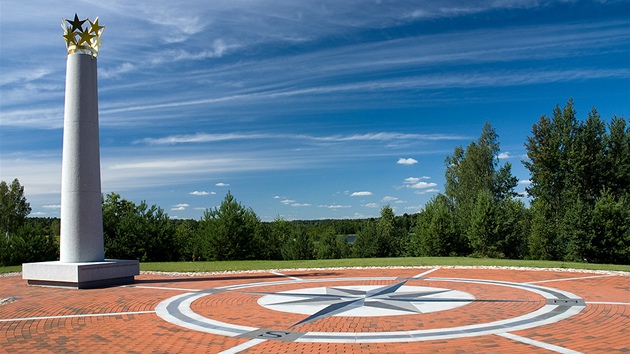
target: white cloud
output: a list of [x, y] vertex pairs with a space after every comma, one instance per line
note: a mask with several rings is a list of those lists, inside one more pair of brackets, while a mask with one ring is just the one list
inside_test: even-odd
[[371, 208], [377, 208], [380, 206], [376, 203], [368, 203], [364, 205], [364, 207]]
[[291, 206], [294, 207], [306, 207], [311, 206], [311, 204], [305, 203], [292, 203]]
[[320, 208], [336, 209], [347, 208], [351, 208], [351, 206], [347, 205], [319, 205]]
[[226, 187], [231, 185], [226, 183], [220, 182], [218, 183], [216, 183], [215, 186], [220, 187]]
[[418, 161], [412, 158], [400, 158], [397, 162], [397, 164], [404, 165], [410, 165], [417, 164], [418, 162]]
[[530, 180], [522, 180], [518, 182], [518, 184], [525, 185], [531, 185], [532, 183], [532, 181]]
[[23, 69], [19, 69], [7, 71], [3, 71], [3, 75], [0, 78], [0, 85], [5, 85], [15, 83], [19, 83], [23, 84], [27, 82], [38, 80], [52, 73], [52, 71], [50, 68], [40, 67], [39, 68]]
[[408, 210], [409, 210], [413, 212], [416, 212], [422, 210], [422, 206], [421, 206], [415, 205], [417, 206], [408, 206], [403, 209]]
[[403, 183], [404, 183], [404, 187], [414, 189], [424, 189], [433, 187], [437, 186], [437, 184], [432, 182], [425, 182], [421, 180], [426, 180], [431, 178], [427, 176], [422, 176], [424, 177], [410, 177], [405, 179]]
[[512, 157], [509, 152], [502, 152], [496, 157], [499, 159], [507, 159]]
[[395, 201], [399, 200], [399, 198], [390, 196], [387, 196], [381, 199], [383, 200], [380, 201], [385, 202]]
[[52, 209], [60, 209], [61, 207], [61, 205], [60, 204], [57, 204], [53, 205], [43, 205], [43, 208]]
[[282, 200], [281, 203], [286, 204], [296, 203], [296, 201], [294, 200], [288, 199], [284, 199], [286, 200]]
[[368, 191], [361, 191], [359, 192], [354, 192], [351, 194], [349, 195], [352, 197], [369, 196], [373, 195], [373, 193]]
[[99, 77], [102, 77], [104, 79], [112, 78], [116, 78], [123, 74], [126, 74], [135, 70], [136, 66], [128, 62], [125, 62], [113, 68], [106, 67], [102, 70], [99, 70]]
[[170, 210], [173, 211], [180, 211], [187, 210], [185, 209], [191, 205], [183, 203], [182, 204], [178, 204], [173, 206]]
[[428, 183], [422, 181], [417, 183], [409, 185], [408, 188], [417, 189], [424, 189], [433, 187], [437, 186], [437, 184], [432, 182]]
[[195, 191], [188, 193], [191, 195], [202, 196], [209, 195], [213, 195], [217, 194], [215, 192], [199, 191]]
[[[268, 139], [283, 140], [303, 140], [319, 142], [350, 142], [363, 141], [368, 142], [372, 141], [387, 142], [415, 140], [440, 141], [441, 140], [461, 140], [467, 138], [463, 136], [440, 134], [408, 134], [392, 132], [378, 132], [374, 133], [343, 135], [337, 135], [319, 136], [299, 134], [267, 133], [228, 133], [218, 134], [200, 133], [184, 135], [173, 135], [160, 138], [145, 138], [134, 141], [135, 144], [166, 145], [193, 143], [209, 143], [236, 140]], [[397, 163], [402, 164], [413, 164], [419, 162], [412, 158], [405, 159], [401, 158]], [[170, 108], [175, 106], [160, 104], [149, 108]], [[117, 113], [122, 112], [118, 109], [108, 111], [112, 113]], [[193, 104], [198, 104], [207, 103], [197, 101]]]
[[423, 176], [421, 177], [409, 177], [404, 180], [404, 183], [407, 184], [414, 184], [419, 182], [422, 180], [427, 180], [431, 178], [427, 176]]
[[437, 189], [431, 188], [429, 189], [428, 189], [420, 191], [416, 191], [415, 193], [421, 195], [431, 193], [436, 193], [440, 191]]

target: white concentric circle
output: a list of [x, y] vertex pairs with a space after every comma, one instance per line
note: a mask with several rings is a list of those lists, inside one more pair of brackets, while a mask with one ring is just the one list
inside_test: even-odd
[[[292, 280], [241, 284], [186, 293], [172, 297], [160, 303], [156, 308], [156, 315], [169, 322], [193, 330], [225, 336], [234, 337], [302, 342], [366, 343], [385, 342], [407, 342], [433, 340], [439, 340], [495, 334], [499, 334], [541, 326], [557, 322], [578, 314], [585, 306], [583, 300], [570, 292], [531, 284], [489, 280], [450, 278], [424, 278], [419, 280], [470, 283], [474, 284], [509, 287], [535, 293], [543, 297], [547, 302], [537, 310], [517, 317], [485, 323], [447, 328], [401, 331], [367, 332], [307, 332], [280, 330], [272, 328], [261, 328], [232, 324], [204, 317], [192, 311], [191, 304], [198, 299], [218, 293], [261, 287], [269, 288], [275, 285], [344, 282], [355, 282], [359, 284], [367, 281], [382, 280], [394, 282], [398, 279], [391, 278], [336, 278], [309, 280]], [[356, 285], [355, 290], [368, 291], [373, 289], [363, 285]], [[311, 291], [314, 287], [306, 287], [302, 289]], [[260, 293], [266, 296], [272, 293]]]

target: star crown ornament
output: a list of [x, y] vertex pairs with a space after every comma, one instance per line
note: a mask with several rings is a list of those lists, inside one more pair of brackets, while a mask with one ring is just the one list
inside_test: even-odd
[[98, 54], [99, 47], [102, 43], [101, 38], [105, 26], [99, 25], [97, 16], [93, 23], [89, 18], [80, 21], [76, 13], [73, 20], [71, 20], [64, 18], [61, 25], [64, 31], [63, 37], [66, 43], [67, 50], [68, 54], [75, 54], [80, 52], [86, 54], [92, 55], [95, 58]]

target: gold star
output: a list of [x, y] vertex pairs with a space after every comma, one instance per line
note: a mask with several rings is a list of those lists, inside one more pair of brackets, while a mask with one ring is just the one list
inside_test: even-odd
[[75, 12], [75, 16], [73, 20], [71, 21], [66, 19], [66, 21], [70, 23], [72, 26], [72, 30], [70, 31], [75, 32], [77, 29], [79, 32], [83, 32], [83, 28], [82, 27], [85, 21], [87, 20], [79, 20], [78, 16]]
[[70, 32], [66, 32], [65, 34], [64, 32], [63, 38], [64, 38], [66, 42], [66, 46], [68, 47], [77, 43], [76, 42], [75, 34]]
[[95, 35], [87, 31], [86, 31], [79, 34], [79, 40], [77, 44], [80, 45], [84, 43], [86, 43], [89, 45], [92, 38], [96, 36]]
[[88, 19], [89, 22], [91, 27], [90, 31], [97, 35], [98, 36], [100, 36], [100, 33], [105, 26], [99, 26], [98, 22], [99, 18], [97, 16], [94, 22], [93, 22]]

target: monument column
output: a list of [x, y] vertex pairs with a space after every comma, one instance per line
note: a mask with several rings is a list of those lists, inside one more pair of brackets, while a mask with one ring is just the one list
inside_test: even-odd
[[67, 56], [67, 66], [63, 142], [61, 205], [60, 262], [92, 262], [104, 260], [100, 166], [98, 108], [97, 73], [97, 58], [89, 54], [75, 54]]
[[88, 19], [80, 20], [76, 14], [73, 20], [64, 19], [62, 26], [68, 54], [67, 59], [62, 163], [60, 259], [56, 261], [23, 264], [23, 278], [31, 285], [83, 288], [89, 288], [129, 283], [134, 281], [134, 276], [139, 274], [139, 262], [135, 260], [116, 260], [104, 259], [104, 250], [101, 191], [98, 105], [97, 57], [104, 26], [98, 25], [98, 18], [93, 22]]

